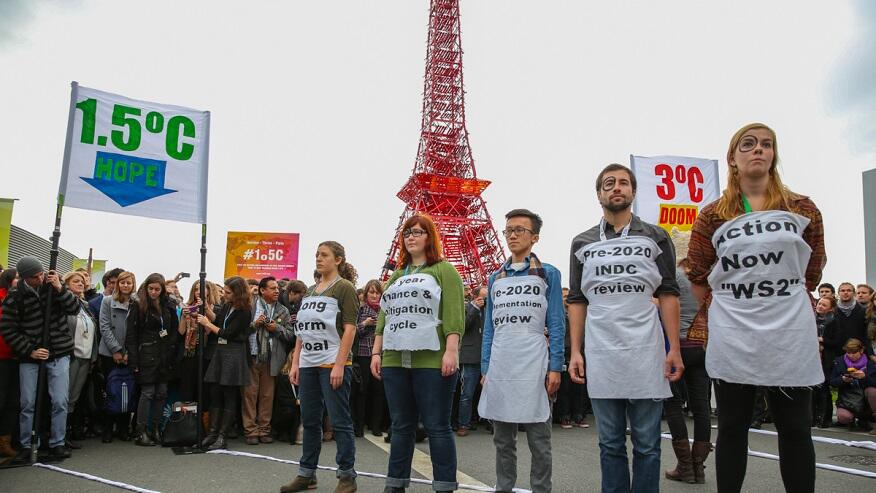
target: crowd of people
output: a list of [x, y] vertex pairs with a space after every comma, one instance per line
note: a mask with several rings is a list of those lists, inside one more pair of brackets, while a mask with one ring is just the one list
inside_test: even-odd
[[[717, 412], [716, 479], [719, 491], [740, 491], [745, 477], [748, 429], [771, 419], [778, 430], [781, 474], [788, 491], [814, 491], [815, 463], [810, 427], [845, 426], [871, 430], [876, 406], [876, 295], [866, 284], [819, 284], [826, 260], [821, 217], [813, 201], [784, 187], [777, 171], [776, 135], [766, 124], [750, 124], [737, 131], [728, 148], [729, 175], [723, 197], [702, 209], [691, 233], [668, 232], [631, 214], [637, 179], [629, 168], [612, 163], [597, 176], [595, 190], [604, 214], [598, 224], [572, 239], [568, 288], [563, 287], [559, 270], [533, 253], [543, 226], [542, 217], [525, 208], [508, 211], [503, 233], [512, 257], [481, 286], [464, 286], [456, 269], [443, 258], [439, 230], [427, 215], [414, 215], [400, 227], [398, 266], [387, 281], [371, 280], [361, 284], [343, 246], [330, 240], [318, 244], [313, 285], [289, 279], [232, 277], [221, 283], [195, 281], [184, 298], [176, 285], [180, 278], [151, 273], [138, 285], [135, 274], [118, 267], [105, 273], [98, 293], [86, 268], [60, 275], [28, 256], [0, 274], [0, 454], [26, 464], [34, 448], [43, 447], [52, 458], [65, 459], [87, 438], [132, 441], [139, 446], [166, 444], [165, 427], [171, 411], [198, 400], [205, 432], [200, 448], [219, 450], [239, 436], [251, 446], [282, 440], [302, 447], [299, 471], [281, 493], [314, 489], [322, 441], [336, 441], [337, 493], [356, 492], [356, 438], [370, 432], [390, 443], [385, 492], [400, 493], [409, 487], [414, 444], [428, 437], [435, 492], [456, 490], [457, 442], [482, 426], [492, 433], [496, 452], [497, 491], [512, 492], [517, 478], [517, 433], [524, 430], [532, 456], [530, 482], [534, 493], [552, 489], [551, 428], [589, 428], [588, 413], [597, 421], [603, 492], [656, 491], [660, 480], [660, 419], [667, 420], [678, 465], [664, 477], [689, 483], [706, 483], [704, 462], [712, 450], [710, 416]], [[41, 365], [47, 373], [45, 412], [37, 408], [37, 381]], [[626, 450], [627, 431], [633, 440], [632, 474]], [[693, 440], [688, 439], [686, 412], [693, 415]], [[42, 436], [32, 436], [34, 420], [41, 416]]]

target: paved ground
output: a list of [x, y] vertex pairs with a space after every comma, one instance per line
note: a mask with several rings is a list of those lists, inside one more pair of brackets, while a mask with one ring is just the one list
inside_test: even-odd
[[[275, 492], [296, 473], [297, 466], [252, 458], [211, 454], [176, 456], [168, 449], [135, 447], [131, 442], [116, 442], [106, 445], [93, 438], [84, 442], [81, 450], [57, 466], [160, 492]], [[594, 428], [565, 430], [555, 426], [553, 435], [554, 491], [562, 493], [598, 491], [600, 478], [596, 434]], [[0, 491], [9, 492], [63, 491], [71, 493], [120, 491], [116, 488], [54, 471], [30, 467], [0, 470]], [[460, 480], [490, 485], [495, 482], [494, 453], [490, 435], [480, 430], [464, 438], [457, 438]], [[876, 473], [876, 451], [840, 445], [816, 443], [817, 462], [836, 465]], [[777, 461], [749, 456], [745, 492], [783, 492]], [[816, 492], [876, 491], [876, 480], [818, 468]], [[382, 439], [357, 439], [357, 470], [385, 474], [387, 455]], [[300, 446], [276, 443], [270, 445], [248, 446], [241, 441], [233, 441], [230, 449], [290, 460], [299, 459]], [[715, 491], [713, 456], [707, 462], [707, 484], [702, 486], [679, 484], [661, 479], [660, 490], [670, 492]], [[520, 436], [518, 488], [528, 488], [529, 454], [524, 434]], [[750, 433], [750, 449], [777, 455], [776, 437]], [[875, 439], [867, 434], [831, 430], [813, 430], [816, 435], [852, 441]], [[359, 477], [359, 492], [382, 492], [383, 485], [380, 479]], [[318, 474], [320, 485], [318, 491], [332, 492], [335, 484], [334, 473], [321, 470]], [[323, 446], [321, 464], [333, 465], [335, 446], [331, 441]], [[663, 440], [663, 468], [675, 466], [668, 440]], [[418, 461], [428, 465], [428, 443], [418, 445]], [[430, 487], [416, 484], [408, 492], [429, 492]], [[429, 474], [429, 466], [417, 465], [420, 477]]]

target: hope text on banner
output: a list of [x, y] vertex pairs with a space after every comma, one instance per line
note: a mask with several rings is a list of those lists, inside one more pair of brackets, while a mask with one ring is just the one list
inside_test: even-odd
[[299, 233], [239, 232], [230, 232], [227, 237], [225, 272], [225, 277], [238, 276], [249, 278], [260, 279], [267, 276], [273, 276], [277, 278], [297, 279], [299, 237]]
[[690, 231], [701, 207], [719, 198], [720, 190], [717, 160], [677, 156], [667, 156], [645, 157], [631, 155], [631, 167], [637, 179], [637, 191], [634, 206], [634, 213], [647, 222], [661, 226], [669, 232], [674, 228], [683, 231]]
[[206, 223], [208, 155], [210, 114], [206, 111], [136, 100], [122, 96], [80, 86], [73, 82], [70, 115], [59, 195], [63, 205], [79, 208], [187, 222]]

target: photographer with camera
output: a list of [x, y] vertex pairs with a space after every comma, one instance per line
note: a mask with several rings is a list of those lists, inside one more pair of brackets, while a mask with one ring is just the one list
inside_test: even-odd
[[[20, 358], [19, 375], [21, 399], [21, 409], [19, 419], [21, 449], [14, 462], [23, 464], [29, 461], [32, 446], [39, 447], [39, 443], [32, 444], [31, 440], [37, 393], [37, 383], [40, 363], [44, 362], [48, 379], [48, 388], [52, 403], [49, 447], [53, 458], [68, 458], [71, 452], [65, 447], [65, 438], [68, 400], [70, 356], [74, 349], [74, 342], [67, 326], [67, 316], [79, 314], [80, 305], [76, 298], [63, 286], [57, 273], [53, 271], [45, 272], [39, 260], [33, 257], [23, 257], [16, 265], [21, 281], [4, 301], [0, 329], [4, 339]], [[51, 289], [55, 289], [50, 318], [47, 325], [49, 343], [44, 346], [45, 306]]]

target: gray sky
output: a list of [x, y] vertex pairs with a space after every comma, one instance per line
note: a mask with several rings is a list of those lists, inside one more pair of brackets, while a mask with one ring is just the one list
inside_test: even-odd
[[[404, 205], [395, 196], [412, 169], [418, 143], [428, 8], [428, 0], [226, 2], [48, 1], [0, 0], [0, 90], [5, 95], [0, 130], [0, 197], [18, 198], [12, 222], [47, 238], [51, 231], [66, 126], [70, 81], [135, 98], [211, 110], [208, 278], [222, 279], [226, 231], [284, 231], [301, 233], [300, 278], [309, 281], [316, 244], [329, 238], [343, 243], [363, 282], [378, 273]], [[484, 195], [498, 228], [507, 209], [529, 207], [546, 220], [537, 252], [567, 275], [570, 238], [597, 223], [600, 213], [591, 182], [607, 162], [628, 163], [629, 155], [676, 154], [720, 159], [723, 184], [726, 147], [733, 132], [746, 122], [763, 121], [777, 130], [784, 182], [794, 190], [811, 196], [824, 212], [828, 258], [825, 281], [864, 280], [861, 172], [876, 164], [876, 7], [865, 1], [608, 2], [493, 0], [462, 0], [462, 17], [468, 130], [479, 177], [494, 182]], [[64, 214], [61, 246], [82, 256], [93, 246], [96, 257], [136, 272], [140, 281], [150, 272], [198, 271], [199, 226], [67, 208]]]

